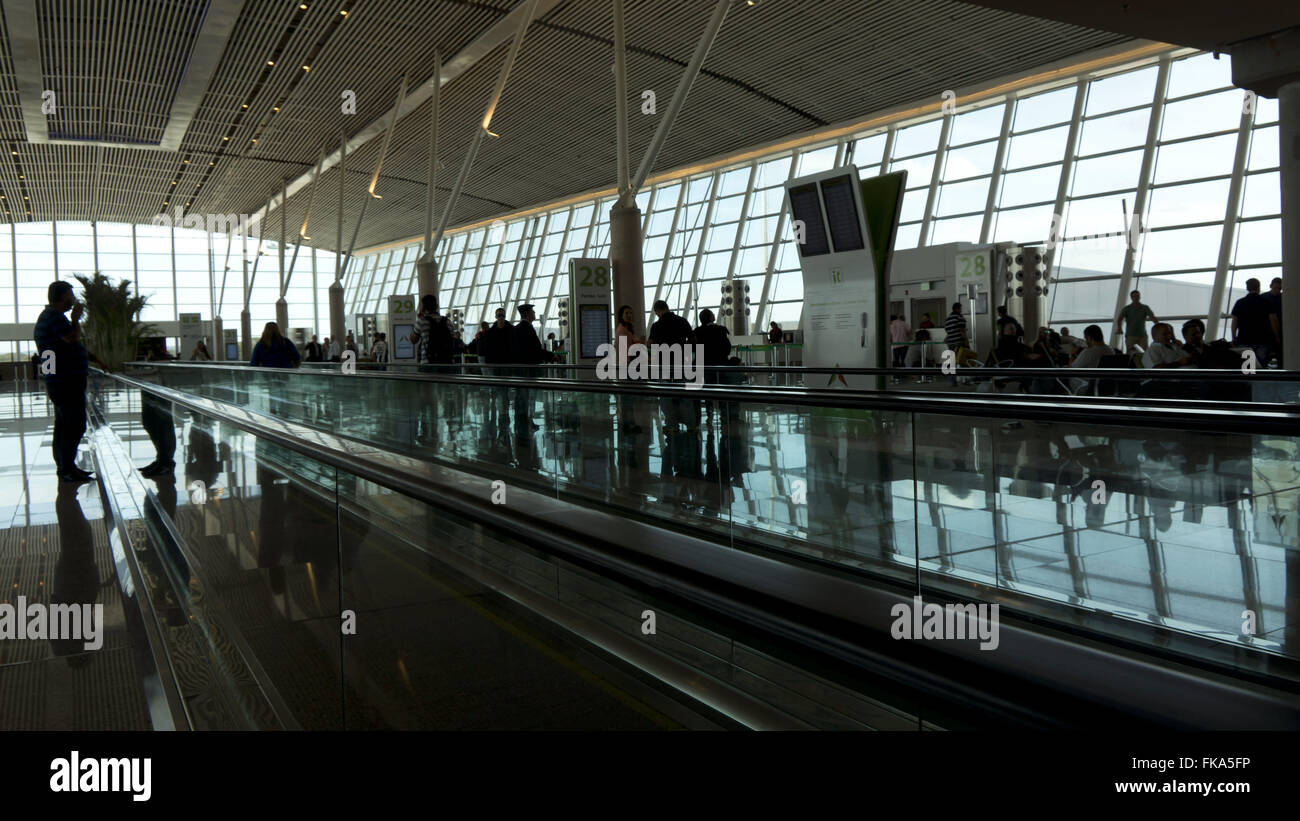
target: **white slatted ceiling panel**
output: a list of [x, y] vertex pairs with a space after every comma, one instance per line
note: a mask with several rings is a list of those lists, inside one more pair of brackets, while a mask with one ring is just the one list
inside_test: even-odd
[[[286, 0], [248, 0], [178, 152], [28, 144], [25, 138], [6, 34], [0, 54], [0, 137], [8, 141], [0, 163], [0, 190], [11, 204], [25, 191], [32, 197], [32, 220], [97, 219], [147, 222], [169, 201], [196, 213], [253, 213], [278, 193], [282, 180], [310, 172], [323, 145], [328, 152], [391, 109], [402, 74], [409, 71], [412, 88], [428, 79], [435, 49], [451, 58], [517, 6], [517, 0], [306, 0], [307, 11]], [[653, 171], [662, 171], [865, 114], [1034, 67], [1117, 42], [1122, 37], [945, 0], [763, 0], [753, 7], [735, 3]], [[486, 139], [451, 223], [455, 226], [615, 183], [611, 18], [608, 0], [566, 0], [533, 23], [492, 124], [501, 139]], [[147, 0], [121, 8], [93, 0], [37, 1], [63, 27], [57, 41], [43, 44], [47, 82], [104, 98], [102, 105], [77, 107], [66, 114], [72, 135], [156, 139], [179, 66], [188, 60], [197, 0]], [[634, 168], [648, 144], [714, 5], [707, 0], [628, 0], [630, 141]], [[423, 231], [429, 109], [427, 103], [399, 122], [378, 189], [384, 199], [369, 201], [358, 248], [416, 235]], [[506, 53], [502, 45], [443, 89], [437, 202], [444, 203]], [[382, 138], [375, 138], [347, 157], [344, 246], [364, 202]], [[321, 175], [309, 231], [314, 245], [332, 249], [337, 245], [338, 169]], [[289, 236], [300, 227], [310, 188], [292, 195], [286, 210]], [[657, 92], [659, 115], [640, 115], [641, 91]], [[357, 114], [345, 117], [339, 109], [344, 88], [356, 92]], [[278, 238], [279, 214], [271, 212], [266, 235]]]

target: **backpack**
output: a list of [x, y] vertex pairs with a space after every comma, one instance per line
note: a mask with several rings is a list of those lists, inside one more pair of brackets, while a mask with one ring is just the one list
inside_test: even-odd
[[430, 321], [429, 338], [424, 346], [425, 354], [425, 362], [431, 364], [450, 364], [452, 360], [453, 340], [448, 323], [445, 317], [439, 316], [433, 316]]

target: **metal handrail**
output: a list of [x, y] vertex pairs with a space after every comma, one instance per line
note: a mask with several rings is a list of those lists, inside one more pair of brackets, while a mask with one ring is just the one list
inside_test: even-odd
[[[1300, 430], [1300, 405], [1269, 403], [1240, 403], [1171, 399], [1144, 399], [1128, 402], [1110, 397], [1002, 395], [910, 391], [830, 390], [804, 387], [703, 385], [697, 390], [675, 382], [598, 381], [535, 379], [490, 375], [373, 373], [361, 371], [349, 375], [337, 370], [320, 370], [313, 374], [338, 379], [381, 379], [427, 383], [547, 390], [661, 398], [665, 396], [716, 402], [761, 402], [764, 406], [785, 405], [855, 411], [890, 411], [990, 418], [1002, 421], [1021, 420], [1070, 423], [1086, 428], [1101, 425], [1129, 425], [1150, 426], [1156, 418], [1162, 431], [1175, 428], [1191, 432], [1279, 433], [1295, 436]], [[204, 365], [204, 369], [249, 372], [244, 366]], [[164, 362], [164, 368], [182, 367]], [[1002, 379], [1009, 371], [997, 370]]]

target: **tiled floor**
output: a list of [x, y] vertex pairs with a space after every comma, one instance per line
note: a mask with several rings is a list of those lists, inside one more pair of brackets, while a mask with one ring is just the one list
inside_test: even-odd
[[90, 651], [78, 640], [0, 639], [0, 729], [67, 730], [148, 729], [151, 724], [140, 675], [136, 666], [134, 637], [128, 632], [122, 596], [105, 522], [105, 511], [97, 484], [61, 484], [56, 477], [50, 449], [52, 421], [43, 393], [0, 392], [0, 536], [0, 603], [14, 605], [20, 595], [30, 604], [99, 604], [103, 606], [102, 647]]

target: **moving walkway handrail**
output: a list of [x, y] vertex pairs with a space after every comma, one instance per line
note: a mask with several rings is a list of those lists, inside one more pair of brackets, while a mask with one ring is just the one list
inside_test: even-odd
[[[531, 389], [653, 397], [677, 395], [684, 399], [800, 406], [853, 411], [886, 411], [980, 417], [1004, 421], [1021, 420], [1069, 423], [1084, 426], [1135, 426], [1194, 432], [1246, 432], [1260, 434], [1295, 434], [1300, 428], [1300, 405], [1273, 403], [1228, 403], [1198, 400], [1057, 396], [998, 395], [908, 391], [834, 390], [801, 387], [704, 385], [694, 390], [679, 383], [611, 380], [594, 381], [522, 378], [492, 375], [379, 373], [359, 371], [350, 375], [337, 370], [321, 370], [312, 375], [343, 379], [380, 379], [515, 388], [525, 385]], [[203, 365], [204, 370], [224, 370], [249, 373], [247, 366]], [[186, 367], [175, 363], [139, 363], [143, 367], [162, 366], [170, 369]]]
[[[1300, 371], [1262, 368], [1248, 374], [1236, 369], [1167, 368], [1162, 369], [1128, 368], [1017, 367], [1011, 368], [981, 368], [959, 367], [955, 373], [944, 372], [940, 367], [873, 368], [842, 368], [756, 365], [724, 366], [704, 365], [704, 373], [732, 374], [765, 373], [791, 375], [811, 374], [824, 375], [910, 377], [921, 376], [1000, 379], [1026, 377], [1042, 377], [1099, 378], [1131, 380], [1244, 382], [1261, 381], [1300, 382]], [[430, 366], [450, 372], [454, 369], [486, 367], [535, 370], [540, 373], [568, 370], [595, 371], [596, 365], [583, 363], [547, 363], [531, 365], [468, 362]], [[422, 372], [418, 363], [398, 362], [379, 363], [357, 360], [358, 372], [373, 372], [390, 375], [435, 375], [441, 371]], [[167, 367], [195, 366], [209, 368], [233, 367], [240, 368], [252, 367], [242, 362], [171, 361], [135, 361], [126, 364], [142, 367], [162, 366]], [[302, 367], [307, 370], [327, 372], [340, 370], [340, 362], [302, 362]], [[399, 370], [375, 371], [376, 366]], [[478, 371], [471, 371], [462, 375], [479, 375]]]
[[[1119, 640], [1096, 634], [1083, 638], [1032, 625], [1033, 620], [1002, 617], [999, 650], [983, 653], [975, 642], [933, 642], [920, 649], [892, 645], [888, 655], [844, 636], [889, 636], [894, 605], [911, 605], [913, 590], [841, 576], [790, 561], [781, 561], [513, 486], [510, 506], [491, 504], [483, 477], [376, 448], [244, 409], [233, 412], [226, 403], [115, 374], [111, 378], [351, 474], [439, 508], [447, 508], [555, 552], [588, 562], [876, 671], [885, 671], [913, 686], [1008, 715], [1033, 716], [1017, 700], [974, 687], [961, 676], [936, 675], [907, 652], [981, 668], [991, 675], [1069, 694], [1074, 698], [1176, 727], [1222, 729], [1300, 729], [1300, 700], [1285, 681], [1240, 672], [1235, 674], [1194, 659], [1162, 658], [1155, 647], [1136, 652]], [[841, 627], [831, 631], [811, 624], [819, 619]]]

